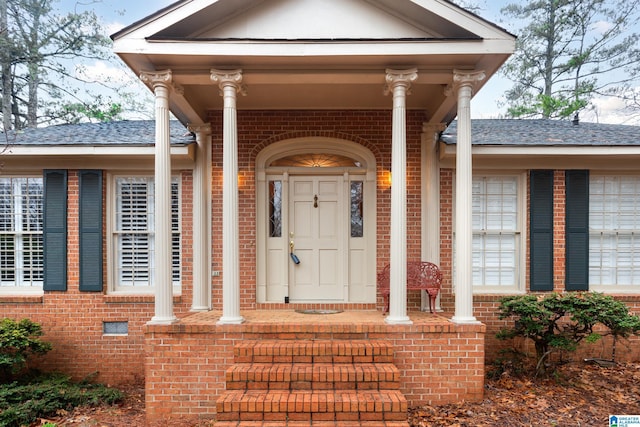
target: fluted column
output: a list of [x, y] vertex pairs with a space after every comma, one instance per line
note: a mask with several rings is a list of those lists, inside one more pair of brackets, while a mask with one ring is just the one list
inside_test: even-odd
[[152, 86], [155, 94], [155, 166], [154, 185], [155, 191], [154, 198], [155, 202], [154, 239], [154, 261], [155, 313], [149, 323], [154, 324], [168, 324], [178, 321], [173, 311], [172, 256], [172, 238], [171, 179], [170, 136], [169, 107], [169, 95], [171, 87], [172, 77], [171, 69], [157, 72], [143, 72], [140, 76], [141, 80]]
[[211, 299], [210, 245], [211, 225], [209, 204], [210, 196], [211, 134], [211, 127], [209, 123], [202, 125], [189, 125], [188, 130], [196, 134], [196, 144], [195, 165], [193, 173], [193, 283], [193, 294], [191, 311], [209, 311]]
[[390, 236], [390, 285], [389, 314], [385, 320], [389, 324], [412, 324], [407, 314], [406, 293], [407, 257], [406, 220], [406, 97], [412, 82], [417, 79], [417, 69], [401, 70], [394, 70], [386, 69], [386, 75], [387, 89], [393, 96], [392, 125], [392, 149], [391, 170], [392, 176], [391, 199]]
[[472, 148], [470, 102], [475, 84], [485, 78], [484, 72], [480, 71], [467, 72], [463, 71], [454, 71], [454, 88], [457, 95], [457, 132], [456, 155], [455, 244], [455, 313], [451, 321], [458, 323], [478, 323], [473, 314], [472, 258]]
[[[439, 195], [440, 181], [438, 151], [438, 143], [440, 132], [446, 127], [443, 123], [429, 123], [423, 125], [421, 157], [422, 218], [421, 243], [422, 260], [440, 265], [440, 204]], [[426, 291], [421, 291], [421, 308], [423, 312], [429, 310], [429, 299]], [[436, 310], [440, 310], [440, 294], [436, 301]]]
[[237, 113], [236, 109], [237, 93], [241, 90], [242, 70], [217, 70], [211, 69], [211, 80], [219, 85], [224, 100], [223, 119], [223, 254], [223, 312], [218, 324], [238, 324], [245, 320], [240, 314], [239, 248], [239, 219], [238, 196]]

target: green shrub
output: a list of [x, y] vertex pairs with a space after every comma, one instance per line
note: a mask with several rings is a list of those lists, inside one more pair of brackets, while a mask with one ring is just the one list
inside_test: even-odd
[[13, 374], [20, 372], [26, 365], [27, 359], [30, 355], [37, 354], [43, 354], [49, 351], [52, 347], [50, 343], [42, 341], [40, 338], [43, 334], [42, 327], [38, 324], [28, 319], [24, 319], [17, 321], [7, 318], [0, 320], [0, 374], [3, 381], [11, 378]]
[[123, 398], [122, 392], [116, 389], [108, 388], [102, 385], [85, 383], [73, 383], [68, 377], [59, 375], [51, 375], [37, 378], [26, 383], [16, 382], [0, 385], [0, 426], [13, 427], [18, 427], [22, 425], [29, 425], [39, 418], [49, 416], [62, 409], [69, 410], [77, 406], [96, 406], [100, 404], [114, 404]]
[[[581, 341], [594, 342], [602, 336], [593, 330], [598, 323], [606, 327], [615, 340], [620, 337], [625, 338], [640, 331], [640, 317], [630, 314], [626, 305], [608, 296], [598, 293], [553, 293], [540, 297], [531, 294], [505, 297], [500, 300], [499, 319], [515, 318], [513, 328], [505, 328], [497, 334], [498, 338], [505, 339], [520, 337], [532, 339], [536, 352], [536, 374], [544, 373], [545, 363], [551, 353], [558, 350], [575, 351]], [[612, 353], [615, 358], [615, 347]]]

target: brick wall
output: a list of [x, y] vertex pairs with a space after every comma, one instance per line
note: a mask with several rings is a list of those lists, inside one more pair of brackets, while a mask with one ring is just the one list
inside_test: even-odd
[[[440, 267], [444, 273], [443, 288], [441, 296], [441, 305], [445, 312], [452, 313], [454, 309], [454, 297], [452, 291], [453, 263], [452, 226], [453, 204], [453, 179], [455, 171], [450, 169], [440, 170], [441, 186], [440, 200], [441, 204], [441, 254]], [[553, 219], [554, 235], [554, 269], [553, 276], [555, 292], [563, 292], [565, 285], [565, 203], [566, 195], [564, 170], [555, 170], [554, 175]], [[486, 356], [489, 361], [495, 359], [501, 349], [512, 346], [510, 342], [498, 340], [494, 335], [501, 329], [508, 326], [513, 320], [498, 320], [497, 309], [502, 295], [480, 294], [474, 296], [474, 316], [487, 327], [486, 344]], [[610, 357], [610, 339], [606, 338], [593, 344], [584, 344], [579, 351], [565, 357], [579, 360], [585, 357]], [[640, 361], [640, 338], [633, 336], [630, 340], [620, 342], [617, 346], [616, 360], [625, 361]], [[640, 295], [613, 295], [616, 299], [625, 302], [633, 313], [640, 314]], [[527, 233], [526, 258], [525, 288], [529, 293], [529, 236]], [[526, 342], [522, 348], [527, 351], [536, 351]], [[527, 209], [529, 206], [529, 185], [527, 185]]]
[[[68, 290], [64, 292], [48, 292], [39, 297], [0, 296], [0, 316], [16, 318], [28, 317], [42, 324], [46, 334], [44, 338], [53, 343], [54, 349], [43, 361], [42, 368], [59, 370], [80, 378], [97, 373], [97, 380], [114, 384], [125, 383], [143, 377], [143, 327], [154, 314], [154, 296], [119, 296], [106, 294], [108, 274], [107, 255], [110, 238], [106, 233], [103, 245], [104, 293], [79, 292], [78, 243], [78, 171], [70, 170], [68, 181]], [[373, 152], [378, 162], [377, 218], [378, 252], [376, 272], [388, 263], [390, 191], [387, 182], [391, 159], [392, 116], [390, 111], [238, 111], [238, 150], [239, 176], [241, 309], [256, 309], [256, 254], [255, 159], [260, 150], [275, 142], [297, 137], [314, 136], [340, 138], [361, 144]], [[409, 259], [420, 259], [421, 233], [420, 152], [423, 112], [407, 111], [407, 230]], [[209, 114], [212, 125], [212, 270], [222, 270], [222, 112], [214, 111]], [[173, 299], [176, 316], [188, 315], [192, 297], [192, 241], [193, 237], [191, 196], [193, 186], [191, 172], [182, 172], [181, 177], [182, 295]], [[102, 321], [128, 321], [129, 332], [128, 336], [103, 336]], [[222, 308], [222, 278], [212, 277], [212, 304], [215, 309]], [[420, 292], [410, 292], [408, 309], [418, 309], [420, 305]], [[378, 307], [382, 307], [382, 300], [379, 296]], [[104, 230], [107, 234], [105, 212]]]
[[[43, 339], [53, 344], [53, 350], [40, 361], [41, 368], [67, 373], [78, 380], [90, 376], [95, 380], [111, 384], [141, 382], [144, 376], [144, 327], [154, 314], [153, 296], [117, 296], [104, 293], [79, 292], [78, 171], [70, 170], [68, 174], [68, 203], [67, 292], [47, 292], [42, 296], [0, 296], [0, 316], [18, 319], [27, 318], [42, 324], [45, 334]], [[192, 212], [190, 198], [182, 198], [182, 296], [174, 298], [176, 315], [181, 315], [188, 312], [191, 306], [192, 284]], [[103, 336], [103, 321], [128, 321], [128, 336]], [[106, 238], [103, 242], [103, 254], [104, 289], [106, 290], [108, 269], [106, 260], [109, 240], [107, 233], [105, 216], [103, 227]], [[192, 177], [190, 172], [181, 172], [182, 194], [191, 194]], [[106, 194], [106, 178], [103, 183], [103, 195]], [[103, 196], [103, 207], [107, 200]]]
[[[376, 271], [380, 271], [389, 261], [389, 225], [390, 195], [389, 185], [385, 183], [391, 162], [392, 111], [237, 111], [238, 141], [240, 236], [240, 251], [241, 309], [256, 309], [256, 249], [255, 160], [258, 153], [271, 144], [288, 139], [312, 136], [343, 139], [361, 144], [373, 152], [377, 161], [377, 231], [378, 235], [377, 250], [378, 255]], [[407, 218], [408, 258], [419, 260], [421, 255], [421, 192], [420, 187], [421, 137], [424, 114], [418, 111], [407, 111]], [[222, 218], [222, 177], [223, 171], [222, 148], [222, 111], [210, 111], [208, 118], [212, 122], [213, 179], [212, 200], [213, 218]], [[212, 234], [213, 270], [220, 270], [222, 263], [222, 223], [214, 220]], [[222, 277], [213, 277], [213, 309], [222, 309]], [[420, 309], [420, 292], [410, 292], [408, 308]], [[382, 308], [382, 298], [378, 296], [378, 306]]]

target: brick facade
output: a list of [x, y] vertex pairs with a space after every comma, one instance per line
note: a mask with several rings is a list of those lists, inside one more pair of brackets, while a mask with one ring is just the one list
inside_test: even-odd
[[[94, 380], [115, 385], [142, 381], [144, 377], [144, 327], [154, 314], [154, 295], [111, 295], [107, 294], [107, 250], [110, 240], [106, 226], [106, 212], [104, 216], [103, 265], [105, 293], [79, 292], [78, 170], [69, 170], [68, 174], [67, 255], [67, 292], [47, 292], [42, 296], [26, 296], [20, 297], [0, 296], [0, 316], [18, 319], [27, 318], [42, 324], [45, 334], [43, 339], [53, 344], [53, 350], [45, 356], [41, 363], [44, 369], [66, 373], [77, 379], [90, 377]], [[175, 313], [179, 316], [187, 313], [191, 306], [192, 258], [192, 213], [190, 197], [182, 197], [182, 295], [174, 298]], [[103, 325], [106, 322], [128, 321], [128, 336], [103, 335]], [[191, 194], [192, 179], [191, 172], [186, 171], [181, 173], [182, 195]], [[103, 183], [103, 198], [106, 198], [106, 179]]]
[[[146, 377], [150, 388], [160, 387], [164, 377], [153, 378], [161, 360], [180, 360], [171, 376], [184, 373], [189, 377], [174, 381], [203, 382], [197, 387], [215, 391], [220, 389], [232, 344], [244, 337], [245, 332], [223, 332], [208, 330], [165, 334], [155, 327], [150, 329], [145, 348], [145, 324], [154, 314], [153, 295], [140, 296], [114, 295], [106, 292], [109, 272], [107, 262], [110, 241], [105, 218], [103, 249], [104, 293], [79, 292], [78, 243], [78, 170], [70, 170], [68, 177], [68, 288], [66, 292], [47, 292], [42, 296], [0, 296], [0, 316], [16, 318], [27, 317], [44, 325], [45, 339], [53, 343], [55, 349], [43, 359], [43, 367], [67, 373], [79, 379], [96, 373], [95, 380], [111, 384], [129, 383], [145, 377], [145, 352], [150, 357]], [[312, 136], [338, 138], [364, 145], [375, 155], [377, 162], [377, 272], [389, 261], [389, 229], [390, 191], [387, 183], [391, 152], [391, 111], [238, 111], [238, 138], [240, 233], [241, 309], [284, 309], [284, 304], [256, 304], [256, 247], [255, 160], [258, 153], [272, 143], [297, 137]], [[413, 402], [439, 402], [480, 397], [482, 391], [470, 386], [452, 391], [443, 384], [452, 378], [462, 381], [468, 377], [468, 365], [453, 359], [469, 357], [475, 382], [482, 375], [478, 360], [485, 357], [484, 348], [478, 348], [484, 329], [461, 335], [448, 335], [439, 331], [417, 331], [398, 327], [367, 335], [393, 340], [397, 346], [398, 364], [404, 376], [405, 391]], [[407, 111], [407, 217], [408, 259], [419, 259], [421, 252], [421, 210], [422, 196], [420, 187], [422, 112]], [[452, 288], [453, 254], [453, 169], [440, 169], [440, 266], [444, 274], [441, 305], [446, 314], [455, 309]], [[179, 318], [188, 314], [192, 303], [193, 241], [191, 196], [193, 185], [191, 171], [181, 171], [182, 202], [181, 211], [182, 294], [174, 299], [174, 311]], [[222, 112], [210, 112], [209, 117], [212, 124], [212, 270], [220, 270], [222, 262], [222, 130]], [[554, 287], [557, 292], [564, 290], [564, 170], [554, 173]], [[504, 343], [496, 341], [494, 335], [505, 323], [496, 319], [497, 295], [476, 295], [474, 299], [475, 316], [486, 325], [486, 358], [493, 358]], [[107, 336], [102, 333], [103, 321], [128, 321], [128, 336]], [[640, 360], [640, 343], [632, 338], [630, 347], [618, 346], [620, 360]], [[222, 277], [212, 277], [212, 304], [215, 311], [222, 308]], [[205, 354], [209, 357], [207, 371], [194, 373], [180, 370]], [[640, 312], [640, 296], [619, 296], [636, 312]], [[420, 308], [420, 292], [411, 292], [409, 296], [409, 311]], [[455, 349], [464, 347], [474, 355], [457, 354]], [[350, 309], [373, 308], [371, 304], [352, 305]], [[156, 404], [158, 415], [162, 415], [162, 404]], [[382, 308], [382, 298], [378, 296], [377, 308]]]

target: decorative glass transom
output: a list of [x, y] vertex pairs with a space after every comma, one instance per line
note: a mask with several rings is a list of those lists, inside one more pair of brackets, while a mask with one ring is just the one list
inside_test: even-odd
[[304, 154], [297, 154], [283, 157], [273, 161], [269, 166], [304, 167], [362, 167], [360, 162], [348, 157], [337, 154], [315, 153], [306, 153]]

